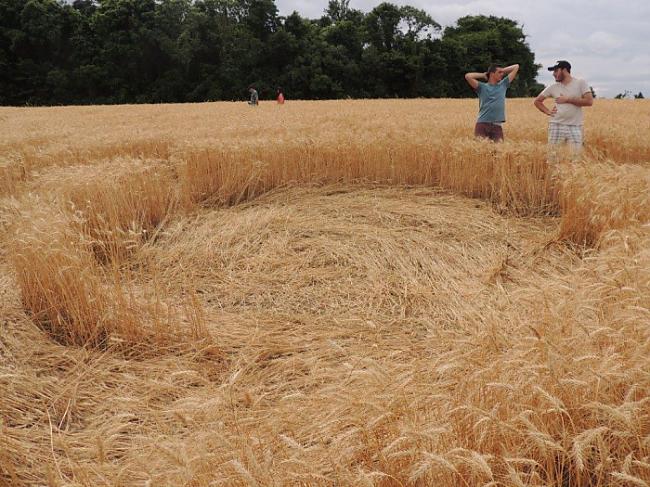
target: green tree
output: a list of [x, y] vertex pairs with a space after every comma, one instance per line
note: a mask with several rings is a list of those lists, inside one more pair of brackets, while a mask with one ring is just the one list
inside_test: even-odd
[[69, 74], [67, 59], [70, 52], [70, 40], [74, 19], [70, 17], [71, 9], [60, 4], [53, 0], [3, 0], [0, 5], [0, 103], [5, 104], [27, 103], [32, 104], [48, 104], [66, 101]]
[[325, 11], [326, 16], [333, 22], [339, 22], [345, 20], [351, 10], [349, 6], [350, 0], [329, 0], [328, 5]]
[[425, 35], [429, 38], [441, 30], [441, 26], [427, 13], [423, 10], [412, 7], [407, 5], [400, 8], [401, 20], [407, 25], [407, 31], [405, 35], [407, 38], [414, 42], [420, 38], [420, 36]]
[[509, 95], [535, 95], [541, 87], [534, 79], [538, 69], [521, 28], [513, 20], [484, 16], [462, 17], [457, 24], [442, 31], [440, 26], [425, 10], [383, 2], [367, 13], [351, 8], [349, 0], [330, 0], [321, 19], [308, 19], [295, 12], [285, 18], [280, 17], [274, 0], [71, 0], [0, 0], [0, 104], [21, 104], [178, 102], [246, 98], [248, 85], [255, 84], [262, 98], [274, 95], [276, 86], [282, 86], [290, 98], [470, 96], [462, 75], [469, 70], [484, 70], [491, 62], [521, 64], [520, 75]]
[[365, 18], [364, 23], [365, 32], [367, 40], [376, 50], [380, 52], [392, 50], [398, 39], [401, 34], [398, 27], [402, 18], [400, 8], [391, 3], [383, 2], [372, 10]]

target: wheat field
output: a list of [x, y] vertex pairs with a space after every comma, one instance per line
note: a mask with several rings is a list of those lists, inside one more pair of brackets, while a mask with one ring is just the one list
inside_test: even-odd
[[558, 164], [548, 164], [545, 117], [527, 100], [507, 100], [506, 143], [496, 145], [471, 138], [477, 100], [368, 100], [268, 103], [252, 108], [243, 103], [101, 107], [0, 108], [0, 486], [315, 486], [586, 487], [650, 486], [650, 102], [643, 100], [599, 100], [586, 112], [585, 151], [577, 158], [565, 153]]

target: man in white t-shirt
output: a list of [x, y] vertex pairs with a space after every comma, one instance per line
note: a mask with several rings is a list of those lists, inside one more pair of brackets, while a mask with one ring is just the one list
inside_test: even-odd
[[[568, 61], [562, 60], [547, 69], [552, 72], [556, 83], [546, 87], [534, 101], [534, 105], [543, 113], [550, 117], [549, 125], [548, 142], [552, 146], [566, 142], [574, 151], [579, 152], [583, 145], [583, 118], [582, 107], [592, 106], [593, 101], [592, 93], [585, 80], [572, 77], [571, 72], [571, 65]], [[544, 104], [545, 98], [553, 98], [556, 104], [550, 111]]]

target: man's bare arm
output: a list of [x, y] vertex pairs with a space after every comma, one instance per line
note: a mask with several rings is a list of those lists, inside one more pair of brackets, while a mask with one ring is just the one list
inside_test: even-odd
[[469, 73], [465, 74], [465, 78], [468, 83], [472, 88], [472, 89], [477, 90], [478, 86], [478, 80], [483, 79], [487, 79], [487, 77], [485, 73], [479, 73], [471, 72], [473, 73]]
[[593, 105], [593, 96], [591, 92], [586, 92], [580, 97], [571, 97], [561, 96], [556, 99], [556, 103], [560, 104], [567, 103], [572, 104], [579, 107], [585, 107]]
[[556, 107], [553, 108], [553, 110], [550, 110], [545, 106], [544, 101], [546, 97], [540, 94], [534, 101], [534, 104], [537, 109], [546, 115], [550, 116], [554, 116], [557, 111]]
[[519, 68], [519, 64], [514, 64], [503, 69], [503, 73], [508, 75], [510, 82], [512, 82], [517, 75], [518, 73]]

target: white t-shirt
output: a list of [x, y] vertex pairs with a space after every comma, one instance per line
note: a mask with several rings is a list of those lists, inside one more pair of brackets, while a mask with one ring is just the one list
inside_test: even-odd
[[[576, 78], [572, 78], [571, 82], [567, 84], [557, 82], [547, 87], [542, 91], [541, 95], [545, 97], [550, 97], [555, 99], [561, 96], [565, 96], [575, 98], [581, 98], [583, 94], [591, 92], [585, 80]], [[557, 112], [554, 116], [550, 118], [550, 123], [554, 123], [566, 125], [583, 125], [583, 117], [582, 108], [569, 103], [557, 104]]]

